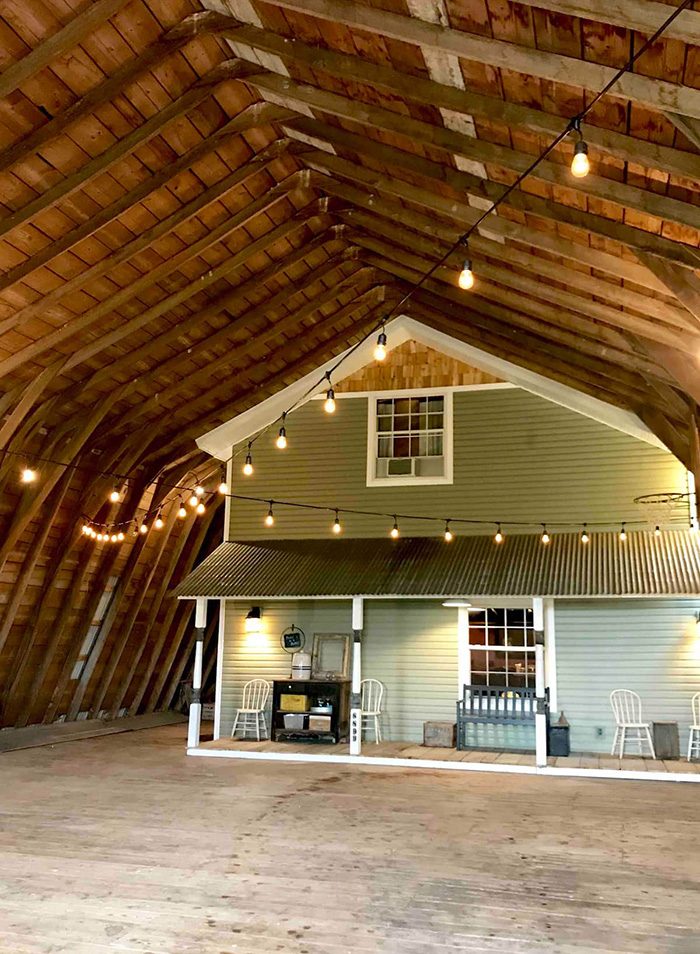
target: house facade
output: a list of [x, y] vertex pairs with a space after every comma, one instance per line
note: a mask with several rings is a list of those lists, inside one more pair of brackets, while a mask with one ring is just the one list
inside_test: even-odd
[[[211, 440], [228, 467], [227, 547], [208, 571], [178, 589], [180, 597], [222, 598], [215, 736], [229, 736], [245, 683], [254, 678], [289, 679], [290, 660], [279, 637], [293, 623], [312, 641], [315, 634], [352, 634], [352, 597], [363, 597], [362, 677], [379, 679], [384, 686], [382, 725], [384, 739], [421, 743], [425, 721], [454, 722], [456, 701], [464, 684], [532, 689], [535, 683], [533, 599], [542, 602], [545, 626], [545, 677], [553, 720], [563, 711], [571, 726], [572, 752], [609, 753], [615, 729], [609, 696], [618, 687], [639, 692], [647, 719], [678, 722], [682, 740], [686, 738], [692, 694], [700, 688], [698, 546], [692, 523], [694, 489], [683, 466], [639, 424], [615, 417], [615, 409], [573, 406], [563, 389], [558, 399], [505, 377], [508, 369], [485, 361], [479, 366], [413, 338], [405, 338], [382, 366], [370, 360], [335, 384], [335, 413], [324, 413], [323, 391], [284, 418], [287, 447], [276, 447], [278, 422], [238, 421], [230, 445], [222, 428]], [[468, 741], [472, 746], [532, 750], [532, 727], [476, 725]], [[677, 506], [649, 514], [634, 498], [664, 491], [679, 494]], [[261, 613], [259, 632], [247, 632], [246, 620], [254, 600]], [[442, 567], [434, 547], [454, 548], [454, 566]], [[369, 570], [375, 560], [377, 581], [387, 572], [393, 581], [374, 585]], [[244, 476], [241, 464], [250, 452], [254, 473]], [[432, 541], [428, 557], [421, 550], [421, 540]], [[306, 572], [299, 567], [310, 553], [314, 557]], [[335, 509], [342, 529], [333, 533]], [[443, 540], [447, 523], [454, 540]], [[395, 523], [399, 539], [389, 539]]]

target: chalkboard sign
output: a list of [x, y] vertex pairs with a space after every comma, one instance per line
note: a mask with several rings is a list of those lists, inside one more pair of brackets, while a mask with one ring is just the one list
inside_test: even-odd
[[281, 635], [281, 643], [284, 650], [288, 652], [302, 649], [305, 643], [305, 633], [297, 627], [292, 625]]

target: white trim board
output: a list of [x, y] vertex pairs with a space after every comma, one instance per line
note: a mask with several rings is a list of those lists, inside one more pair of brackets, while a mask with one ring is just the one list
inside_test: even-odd
[[[538, 396], [667, 451], [666, 447], [635, 414], [613, 406], [476, 348], [405, 315], [401, 315], [386, 324], [389, 351], [412, 339], [448, 356], [478, 368]], [[342, 368], [342, 377], [346, 377], [373, 362], [374, 336], [370, 335], [354, 352], [350, 347], [342, 355], [331, 358], [315, 370], [248, 410], [225, 422], [196, 440], [200, 449], [221, 460], [229, 459], [232, 446], [248, 440], [254, 434], [278, 420], [284, 411], [299, 401], [301, 406], [316, 395], [305, 393], [341, 360], [346, 358]], [[326, 389], [326, 381], [319, 384], [319, 391]]]
[[688, 782], [700, 783], [700, 774], [645, 771], [543, 767], [491, 763], [461, 762], [427, 759], [408, 759], [402, 758], [301, 753], [293, 752], [288, 753], [194, 748], [187, 748], [187, 755], [197, 757], [289, 762], [310, 762], [330, 764], [343, 764], [436, 770], [501, 773], [537, 776], [570, 777], [589, 779], [608, 779], [647, 781]]

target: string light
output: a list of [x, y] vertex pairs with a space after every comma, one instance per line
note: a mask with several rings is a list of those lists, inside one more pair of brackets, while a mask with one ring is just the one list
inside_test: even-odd
[[112, 541], [111, 542], [115, 543], [118, 541], [118, 537], [117, 534], [112, 534], [110, 540]]
[[[471, 260], [468, 255], [465, 255], [462, 272], [461, 270], [458, 280], [459, 287], [463, 290], [470, 290], [474, 285], [475, 280], [472, 268]], [[461, 237], [459, 244], [463, 246], [467, 251], [468, 247], [468, 236], [466, 235]]]
[[206, 508], [203, 502], [200, 501], [195, 509], [198, 515], [202, 515], [206, 512]]
[[251, 455], [252, 444], [250, 441], [249, 443], [244, 465], [242, 469], [244, 476], [251, 476], [254, 471], [252, 460], [252, 453]]
[[326, 400], [324, 403], [324, 409], [327, 413], [331, 414], [335, 412], [336, 406], [335, 397], [333, 388], [329, 388], [326, 395]]
[[543, 531], [541, 537], [541, 543], [547, 546], [550, 542], [550, 537], [547, 531], [546, 524], [542, 523]]
[[122, 542], [125, 538], [125, 534], [121, 531], [117, 534], [117, 538], [119, 542]]
[[[219, 485], [217, 489], [220, 494], [224, 495], [228, 494], [228, 485], [226, 479], [225, 468], [222, 468], [221, 479]], [[251, 471], [252, 473], [252, 466]], [[245, 473], [245, 467], [244, 470]]]
[[198, 497], [193, 493], [190, 497], [188, 501], [189, 505], [193, 507], [196, 507], [199, 501], [198, 502]]
[[269, 509], [264, 521], [266, 526], [270, 527], [274, 525], [275, 521], [273, 510], [273, 503], [274, 502], [270, 501]]
[[146, 534], [148, 531], [148, 527], [146, 523], [142, 522], [139, 528], [139, 532], [142, 534]]
[[496, 533], [494, 537], [494, 541], [496, 544], [500, 544], [504, 541], [504, 536], [502, 532], [500, 523], [497, 524], [497, 529]]
[[625, 524], [624, 520], [621, 524], [621, 529], [619, 535], [619, 540], [623, 542], [627, 540], [627, 534], [625, 530]]
[[581, 120], [578, 116], [572, 123], [571, 129], [578, 134], [579, 138], [574, 147], [574, 154], [571, 165], [571, 172], [574, 177], [579, 178], [583, 178], [587, 176], [590, 170], [590, 165], [588, 157], [588, 147], [583, 138], [581, 127]]
[[453, 539], [453, 534], [449, 527], [450, 520], [447, 520], [445, 526], [444, 534], [444, 538], [446, 542], [451, 542]]
[[34, 482], [36, 479], [37, 475], [36, 471], [27, 465], [22, 469], [21, 476], [21, 482], [27, 484]]
[[581, 544], [588, 544], [590, 539], [587, 530], [587, 524], [583, 522], [581, 537]]
[[661, 530], [658, 524], [655, 528], [654, 533], [654, 534], [656, 537], [660, 537], [661, 535]]
[[374, 360], [381, 361], [385, 360], [387, 352], [386, 350], [387, 338], [385, 331], [385, 323], [383, 320], [381, 330], [378, 336], [377, 343], [374, 350]]
[[181, 499], [180, 499], [178, 512], [177, 513], [178, 518], [185, 519], [187, 515], [187, 512]]
[[121, 497], [120, 492], [116, 486], [109, 495], [109, 499], [112, 503], [116, 503], [120, 501]]
[[197, 497], [201, 497], [205, 494], [205, 490], [201, 485], [197, 485], [195, 488], [194, 493]]
[[284, 423], [286, 419], [286, 412], [284, 412], [282, 416], [282, 426], [280, 427], [278, 436], [276, 441], [276, 445], [278, 449], [285, 449], [287, 445], [286, 429]]
[[154, 528], [158, 530], [162, 529], [164, 525], [164, 522], [161, 516], [161, 512], [159, 510], [153, 524]]
[[396, 516], [394, 516], [394, 523], [390, 533], [391, 538], [396, 539], [400, 536], [400, 533], [398, 525]]
[[339, 519], [339, 514], [337, 509], [335, 513], [335, 518], [332, 529], [335, 534], [339, 534], [342, 529]]

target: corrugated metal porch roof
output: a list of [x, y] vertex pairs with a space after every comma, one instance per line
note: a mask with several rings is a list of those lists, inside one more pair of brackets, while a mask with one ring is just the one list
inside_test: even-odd
[[284, 540], [224, 543], [172, 591], [178, 597], [238, 597], [247, 599], [372, 596], [377, 597], [516, 597], [533, 596], [590, 597], [639, 596], [700, 596], [700, 535], [671, 530], [656, 538], [652, 532], [631, 532], [623, 543], [615, 533], [593, 533], [589, 545], [582, 545], [578, 533], [554, 534], [548, 547], [541, 544], [539, 535], [510, 535], [501, 546], [495, 545], [491, 536], [457, 536], [449, 545], [440, 538]]

